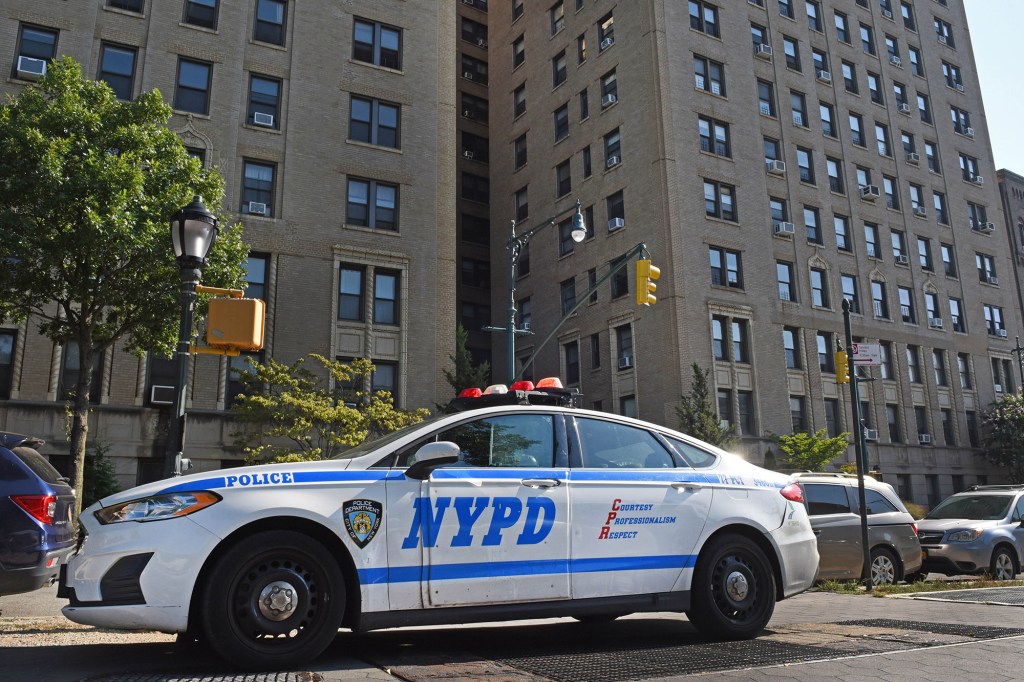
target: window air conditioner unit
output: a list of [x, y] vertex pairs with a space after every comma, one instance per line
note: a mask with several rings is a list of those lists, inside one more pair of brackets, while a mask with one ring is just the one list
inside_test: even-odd
[[887, 19], [893, 19], [893, 15], [892, 11], [884, 8], [881, 11], [882, 16]]
[[474, 4], [474, 0], [463, 0], [463, 4], [472, 5]]
[[922, 206], [917, 206], [913, 208], [914, 216], [925, 217], [926, 215], [926, 209]]
[[976, 175], [972, 177], [972, 182], [979, 185], [983, 185], [984, 183], [984, 177], [979, 175]]
[[468, 160], [473, 160], [474, 156], [474, 152], [470, 150], [465, 150], [463, 153], [464, 158]]
[[932, 444], [932, 438], [930, 434], [925, 433], [921, 433], [919, 436], [919, 444], [923, 445]]
[[627, 355], [619, 358], [618, 363], [619, 369], [627, 369], [633, 367], [633, 357]]
[[175, 387], [164, 385], [153, 385], [151, 388], [150, 401], [152, 404], [167, 405], [173, 405], [175, 398]]
[[997, 333], [996, 335], [1001, 338], [1007, 338], [1008, 333], [1006, 329], [997, 329]]
[[998, 285], [999, 284], [999, 280], [997, 276], [993, 275], [988, 275], [986, 279], [987, 283], [994, 285]]
[[890, 56], [889, 60], [891, 64], [897, 67], [902, 68], [902, 61], [900, 57], [894, 55]]
[[859, 194], [862, 199], [873, 201], [881, 196], [878, 186], [872, 185], [866, 185], [864, 186], [860, 186], [859, 190]]
[[994, 228], [994, 224], [990, 222], [984, 223], [972, 223], [972, 229], [977, 232], [987, 234], [993, 232]]
[[274, 116], [267, 113], [255, 112], [253, 121], [255, 125], [270, 127], [274, 127]]
[[607, 37], [600, 41], [600, 50], [602, 51], [612, 46], [615, 42], [613, 37]]
[[973, 138], [975, 134], [973, 127], [966, 127], [965, 130], [964, 134], [969, 137]]
[[907, 265], [909, 262], [908, 256], [901, 254], [895, 256], [895, 263], [902, 265]]
[[766, 161], [766, 168], [768, 173], [779, 175], [785, 174], [786, 166], [785, 161], [777, 160]]
[[602, 101], [602, 107], [606, 107], [616, 103], [617, 101], [617, 95], [610, 93], [603, 96]]
[[942, 34], [938, 35], [938, 42], [944, 45], [948, 45], [948, 40], [946, 36]]
[[911, 164], [917, 165], [920, 159], [919, 154], [915, 152], [908, 152], [906, 155], [906, 161]]
[[955, 87], [959, 92], [963, 93], [965, 90], [965, 86], [961, 83], [957, 83], [956, 82]]
[[791, 301], [791, 294], [789, 291], [785, 290], [781, 290], [779, 293], [780, 297], [781, 300], [786, 301]]
[[606, 167], [609, 169], [614, 167], [618, 165], [621, 161], [620, 157], [614, 155], [607, 158], [606, 163]]
[[904, 114], [909, 114], [911, 110], [910, 105], [904, 102], [905, 103], [899, 103], [898, 108], [898, 112]]
[[470, 81], [474, 80], [474, 75], [473, 73], [469, 71], [465, 71], [463, 74], [464, 79], [470, 80]]
[[832, 83], [832, 78], [830, 72], [824, 70], [820, 70], [817, 75], [818, 80], [824, 83]]
[[262, 215], [267, 215], [267, 206], [265, 203], [257, 202], [249, 202], [247, 208], [247, 212], [251, 214]]
[[47, 66], [46, 60], [38, 59], [25, 56], [19, 56], [16, 69], [18, 77], [27, 80], [37, 80], [46, 74]]
[[759, 58], [766, 60], [770, 60], [773, 53], [772, 47], [769, 44], [761, 43], [754, 46], [754, 55]]
[[790, 236], [795, 235], [795, 224], [791, 222], [777, 222], [772, 229], [775, 236]]
[[462, 115], [464, 118], [471, 119], [475, 118], [472, 111], [470, 110], [464, 110]]
[[943, 329], [943, 320], [940, 318], [929, 318], [929, 327], [933, 329]]
[[488, 44], [488, 43], [487, 39], [482, 38], [478, 38], [476, 42], [479, 47], [483, 48], [487, 48]]
[[878, 441], [878, 433], [877, 429], [864, 428], [863, 433], [865, 441]]
[[617, 217], [615, 218], [611, 218], [608, 222], [609, 231], [619, 229], [624, 227], [624, 219]]
[[996, 393], [1000, 393], [1004, 391], [1002, 385], [997, 383], [998, 384], [994, 384], [994, 389]]

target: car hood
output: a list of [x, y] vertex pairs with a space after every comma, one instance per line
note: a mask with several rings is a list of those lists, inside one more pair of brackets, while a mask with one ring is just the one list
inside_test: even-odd
[[998, 520], [947, 519], [922, 519], [917, 522], [919, 531], [945, 531], [957, 528], [987, 528], [994, 527], [1003, 523]]
[[228, 487], [227, 482], [228, 478], [244, 475], [251, 477], [271, 476], [282, 473], [282, 467], [287, 467], [288, 471], [338, 471], [347, 469], [353, 460], [334, 459], [304, 462], [292, 462], [285, 464], [270, 464], [240, 467], [208, 471], [164, 479], [125, 490], [102, 499], [91, 507], [100, 508], [127, 501], [146, 497], [157, 494], [175, 492], [179, 490], [196, 490], [200, 488], [214, 489]]

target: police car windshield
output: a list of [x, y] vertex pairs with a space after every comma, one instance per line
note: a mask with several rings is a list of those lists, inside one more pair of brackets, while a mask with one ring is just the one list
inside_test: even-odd
[[377, 437], [369, 437], [357, 446], [331, 457], [334, 460], [355, 458], [367, 454], [377, 449], [385, 446], [415, 431], [429, 426], [446, 415], [442, 414]]
[[957, 495], [947, 499], [934, 508], [925, 518], [930, 519], [958, 519], [981, 520], [996, 520], [1003, 519], [1006, 515], [1013, 497], [1012, 495]]

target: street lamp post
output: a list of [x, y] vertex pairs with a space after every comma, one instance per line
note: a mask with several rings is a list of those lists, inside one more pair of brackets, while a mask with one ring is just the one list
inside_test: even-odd
[[165, 473], [169, 476], [181, 476], [184, 461], [182, 457], [185, 431], [185, 407], [190, 356], [189, 351], [191, 339], [194, 306], [197, 298], [196, 288], [201, 278], [202, 268], [218, 233], [218, 220], [205, 206], [199, 196], [195, 196], [190, 204], [180, 210], [172, 216], [170, 225], [172, 244], [180, 268], [181, 286], [180, 292], [181, 312], [176, 358], [178, 375], [172, 416], [169, 429], [165, 466]]
[[507, 313], [507, 322], [505, 327], [484, 326], [485, 331], [505, 332], [507, 336], [507, 381], [512, 384], [516, 376], [515, 365], [515, 335], [529, 333], [529, 329], [516, 329], [515, 291], [517, 276], [517, 264], [523, 250], [534, 235], [553, 224], [561, 217], [574, 208], [573, 225], [570, 237], [578, 244], [586, 238], [587, 228], [581, 210], [581, 203], [578, 199], [574, 206], [563, 210], [537, 226], [517, 236], [515, 219], [511, 221], [511, 232], [507, 247], [509, 251], [509, 303]]

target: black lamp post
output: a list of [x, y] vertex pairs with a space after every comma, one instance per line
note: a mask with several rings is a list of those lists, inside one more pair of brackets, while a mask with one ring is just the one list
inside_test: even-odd
[[180, 476], [185, 462], [182, 457], [185, 429], [185, 407], [190, 356], [189, 351], [192, 329], [194, 308], [197, 297], [196, 288], [201, 278], [201, 270], [218, 233], [218, 220], [205, 206], [199, 196], [195, 196], [190, 204], [180, 210], [172, 216], [170, 226], [173, 248], [180, 268], [181, 284], [181, 315], [176, 356], [178, 374], [174, 404], [174, 410], [170, 424], [165, 466], [165, 473], [169, 476]]
[[508, 382], [512, 383], [516, 378], [515, 363], [515, 337], [517, 333], [522, 334], [530, 333], [528, 329], [516, 329], [516, 321], [515, 292], [517, 276], [517, 263], [530, 238], [538, 232], [555, 223], [557, 219], [574, 208], [573, 225], [570, 237], [578, 244], [587, 237], [587, 228], [581, 210], [581, 204], [578, 199], [574, 206], [567, 208], [535, 227], [517, 236], [515, 231], [517, 222], [512, 220], [510, 237], [508, 241], [509, 259], [509, 302], [506, 327], [483, 327], [487, 331], [501, 331], [507, 333], [507, 372]]

